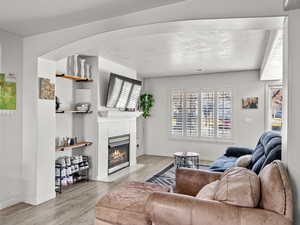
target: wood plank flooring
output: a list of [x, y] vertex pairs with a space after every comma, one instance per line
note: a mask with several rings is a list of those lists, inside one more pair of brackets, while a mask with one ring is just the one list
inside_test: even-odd
[[146, 165], [145, 167], [124, 177], [117, 181], [112, 183], [107, 183], [91, 181], [87, 183], [79, 183], [69, 188], [61, 195], [58, 194], [56, 199], [47, 202], [38, 206], [33, 206], [23, 203], [18, 204], [9, 208], [0, 211], [0, 225], [93, 225], [95, 216], [94, 208], [97, 201], [105, 194], [123, 182], [132, 181], [145, 181], [159, 171], [168, 165], [173, 161], [173, 158], [156, 156], [142, 156], [138, 158], [138, 163]]

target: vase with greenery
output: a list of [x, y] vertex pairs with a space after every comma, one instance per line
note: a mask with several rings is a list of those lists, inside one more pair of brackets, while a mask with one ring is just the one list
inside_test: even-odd
[[154, 98], [152, 94], [146, 93], [140, 96], [140, 108], [143, 112], [143, 117], [146, 118], [150, 117], [151, 116], [150, 112], [152, 107], [153, 107], [154, 103]]

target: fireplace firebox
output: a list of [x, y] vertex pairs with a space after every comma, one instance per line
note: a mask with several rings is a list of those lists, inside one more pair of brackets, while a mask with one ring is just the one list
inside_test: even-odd
[[122, 135], [124, 136], [111, 137], [109, 138], [108, 143], [108, 174], [110, 175], [120, 170], [130, 166], [130, 135]]

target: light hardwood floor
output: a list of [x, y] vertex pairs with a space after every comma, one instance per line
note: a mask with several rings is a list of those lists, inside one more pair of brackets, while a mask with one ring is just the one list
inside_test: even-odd
[[22, 203], [0, 211], [0, 225], [93, 225], [95, 216], [94, 208], [97, 201], [105, 194], [123, 182], [132, 181], [144, 181], [152, 176], [171, 163], [173, 159], [169, 157], [151, 156], [142, 156], [138, 158], [138, 163], [146, 165], [142, 169], [132, 173], [115, 182], [111, 183], [96, 182], [92, 181], [85, 183], [80, 183], [73, 186], [60, 195], [58, 194], [56, 199], [47, 202], [38, 206], [33, 206]]

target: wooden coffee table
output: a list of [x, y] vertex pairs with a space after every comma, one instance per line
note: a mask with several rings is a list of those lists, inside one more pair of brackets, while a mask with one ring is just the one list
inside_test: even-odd
[[175, 153], [174, 154], [174, 164], [175, 168], [183, 168], [181, 167], [188, 168], [194, 168], [198, 169], [200, 165], [200, 157], [199, 153], [191, 152], [177, 152]]

